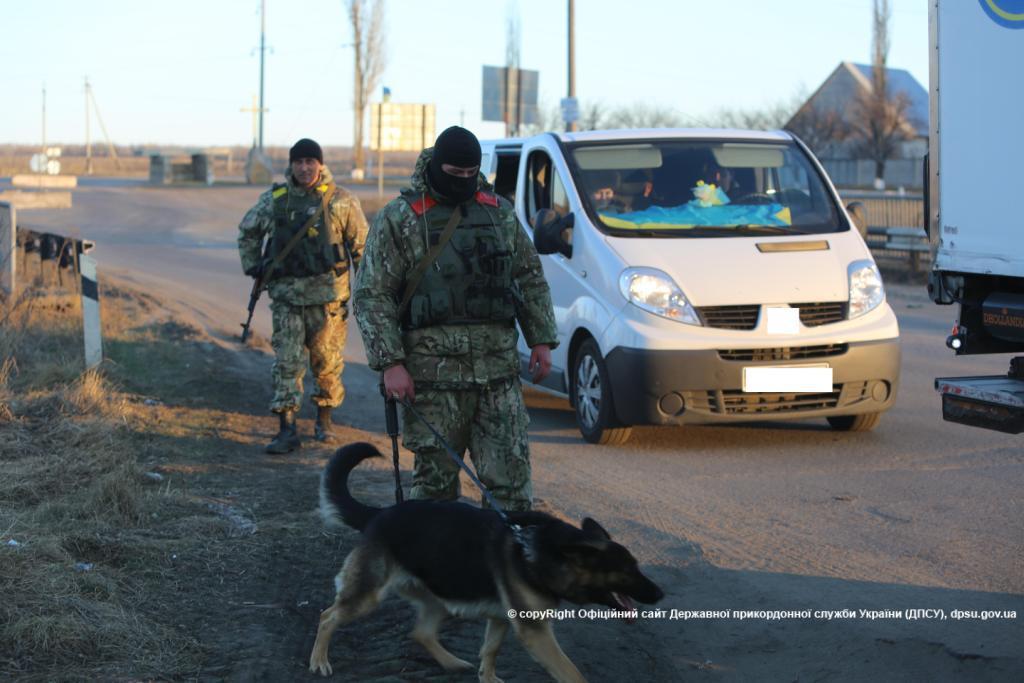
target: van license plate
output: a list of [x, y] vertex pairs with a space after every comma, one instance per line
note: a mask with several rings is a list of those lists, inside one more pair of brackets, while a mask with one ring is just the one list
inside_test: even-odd
[[742, 388], [743, 392], [788, 393], [825, 393], [833, 391], [832, 368], [825, 364], [814, 365], [755, 367], [744, 367], [742, 375]]

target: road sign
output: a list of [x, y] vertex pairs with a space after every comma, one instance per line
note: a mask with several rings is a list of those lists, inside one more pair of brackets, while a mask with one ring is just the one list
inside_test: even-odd
[[563, 121], [568, 124], [573, 123], [579, 120], [579, 111], [577, 98], [573, 97], [568, 97], [566, 98], [562, 98], [560, 102]]
[[36, 153], [30, 158], [29, 165], [31, 170], [36, 173], [41, 173], [45, 172], [48, 160], [47, 156], [40, 153]]

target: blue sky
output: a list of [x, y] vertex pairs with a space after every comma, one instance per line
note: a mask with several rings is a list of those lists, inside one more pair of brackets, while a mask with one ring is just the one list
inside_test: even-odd
[[[35, 143], [42, 138], [42, 88], [47, 89], [47, 137], [50, 142], [80, 143], [85, 140], [84, 77], [90, 78], [107, 129], [115, 142], [199, 145], [248, 144], [252, 135], [252, 116], [239, 110], [250, 105], [258, 86], [259, 0], [51, 0], [47, 2], [0, 0], [4, 26], [0, 142]], [[576, 0], [576, 47], [577, 95], [581, 101], [599, 101], [609, 108], [643, 102], [699, 117], [723, 108], [754, 108], [789, 99], [801, 88], [811, 93], [841, 61], [870, 62], [872, 0]], [[554, 107], [567, 90], [565, 0], [386, 0], [387, 65], [382, 84], [391, 87], [394, 102], [436, 103], [438, 130], [462, 122], [483, 137], [502, 136], [503, 124], [481, 122], [481, 65], [504, 65], [507, 16], [517, 11], [521, 34], [521, 67], [540, 71], [541, 102]], [[349, 145], [352, 140], [352, 51], [343, 0], [293, 1], [267, 0], [267, 44], [265, 144], [285, 146], [306, 135], [328, 145]], [[892, 0], [890, 66], [906, 69], [927, 87], [927, 0]], [[101, 135], [94, 118], [93, 140]]]

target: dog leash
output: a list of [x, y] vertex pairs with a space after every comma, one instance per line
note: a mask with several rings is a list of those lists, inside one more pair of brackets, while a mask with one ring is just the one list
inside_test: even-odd
[[405, 407], [430, 430], [456, 464], [465, 472], [479, 489], [484, 497], [503, 522], [511, 529], [515, 538], [520, 544], [524, 544], [522, 536], [522, 528], [512, 522], [493, 496], [464, 461], [454, 450], [434, 426], [419, 413], [407, 399], [400, 399], [401, 404]]

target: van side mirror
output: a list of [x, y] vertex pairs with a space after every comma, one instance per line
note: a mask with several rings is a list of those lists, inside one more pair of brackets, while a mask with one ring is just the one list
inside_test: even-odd
[[534, 221], [533, 239], [536, 250], [540, 254], [550, 254], [558, 252], [568, 258], [572, 257], [572, 235], [574, 223], [574, 214], [570, 213], [564, 216], [560, 216], [554, 211], [550, 209], [541, 209], [535, 216]]
[[863, 203], [858, 201], [854, 201], [847, 205], [846, 209], [858, 231], [865, 240], [867, 239], [868, 224], [867, 219], [867, 210]]

